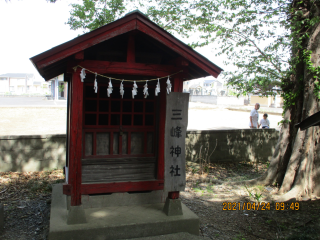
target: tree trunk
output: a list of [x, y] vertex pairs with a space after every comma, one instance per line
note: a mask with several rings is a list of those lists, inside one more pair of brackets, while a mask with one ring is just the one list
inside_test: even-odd
[[[315, 82], [319, 77], [315, 77], [313, 73], [307, 68], [306, 62], [303, 56], [303, 50], [312, 50], [311, 59], [314, 67], [320, 67], [320, 24], [318, 23], [313, 26], [306, 26], [305, 28], [310, 37], [303, 40], [302, 47], [293, 46], [293, 56], [297, 56], [300, 61], [294, 65], [294, 72], [287, 81], [283, 84], [282, 89], [285, 94], [291, 92], [297, 94], [294, 105], [292, 105], [285, 111], [284, 120], [290, 120], [290, 123], [284, 123], [281, 129], [279, 139], [274, 154], [267, 172], [259, 178], [245, 182], [250, 185], [261, 184], [268, 185], [276, 183], [281, 186], [279, 192], [281, 195], [277, 200], [284, 201], [292, 199], [308, 199], [320, 196], [320, 161], [319, 126], [311, 127], [303, 131], [297, 129], [295, 125], [320, 110], [319, 98], [314, 94], [315, 88]], [[294, 0], [292, 5], [295, 9], [304, 8], [309, 12], [309, 17], [320, 16], [320, 3], [316, 1], [300, 1]], [[303, 20], [303, 15], [298, 20]]]

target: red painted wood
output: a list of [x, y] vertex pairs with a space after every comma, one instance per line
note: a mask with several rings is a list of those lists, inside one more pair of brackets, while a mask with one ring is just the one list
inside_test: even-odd
[[174, 65], [177, 66], [189, 66], [189, 62], [184, 58], [180, 56], [176, 58], [171, 60], [170, 62], [169, 60], [169, 63]]
[[175, 92], [182, 92], [183, 90], [183, 79], [179, 77], [175, 77], [177, 78], [174, 78], [173, 83], [173, 87], [172, 91]]
[[158, 41], [162, 43], [173, 50], [186, 59], [193, 63], [213, 76], [217, 78], [222, 70], [218, 67], [193, 50], [192, 49], [175, 38], [166, 36], [167, 34], [157, 27], [153, 23], [144, 21], [137, 21], [137, 29], [152, 37]]
[[168, 198], [171, 199], [178, 199], [179, 197], [179, 191], [174, 191], [176, 192], [168, 192]]
[[77, 61], [78, 60], [83, 60], [84, 58], [84, 51], [81, 51], [77, 53], [74, 55], [74, 57]]
[[131, 75], [152, 76], [161, 77], [175, 73], [183, 69], [179, 68], [172, 65], [148, 64], [141, 63], [123, 62], [112, 62], [104, 61], [90, 60], [86, 60], [79, 63], [79, 65], [83, 67], [99, 74], [122, 74]]
[[127, 62], [134, 63], [135, 61], [135, 42], [134, 35], [132, 32], [129, 37], [128, 43], [127, 54]]
[[82, 139], [82, 121], [83, 117], [82, 113], [83, 107], [83, 84], [80, 80], [80, 69], [74, 73], [72, 77], [72, 83], [71, 96], [72, 100], [71, 107], [70, 141], [69, 181], [71, 185], [71, 206], [76, 206], [81, 204], [81, 175]]
[[67, 195], [71, 195], [71, 184], [63, 184], [63, 194]]
[[[162, 179], [161, 181], [157, 180], [156, 181], [152, 181], [130, 182], [117, 182], [111, 183], [89, 184], [81, 184], [81, 195], [95, 194], [110, 193], [123, 192], [140, 191], [159, 190], [163, 190], [164, 181]], [[70, 184], [64, 184], [63, 187], [63, 194], [70, 195], [71, 190], [70, 189], [72, 188]]]
[[[53, 52], [53, 55], [49, 56], [46, 58], [42, 59], [36, 63], [37, 68], [40, 69], [50, 65], [56, 62], [74, 54], [78, 52], [86, 49], [97, 44], [114, 37], [135, 29], [136, 29], [136, 20], [132, 20], [114, 28], [105, 31], [97, 35], [93, 34], [91, 35], [92, 37], [78, 44], [70, 46], [63, 51], [59, 52]], [[33, 57], [31, 60], [33, 61]]]
[[166, 85], [164, 80], [160, 81], [160, 100], [159, 119], [159, 125], [158, 144], [158, 166], [157, 177], [160, 181], [164, 179], [164, 147], [165, 146], [164, 142], [165, 134], [165, 129], [166, 109]]
[[189, 61], [193, 62], [199, 67], [216, 77], [223, 70], [201, 55], [180, 41], [139, 13], [132, 13], [119, 20], [97, 29], [89, 33], [85, 34], [66, 43], [62, 44], [43, 53], [33, 57], [30, 59], [34, 64], [40, 73], [45, 73], [41, 71], [42, 68], [58, 61], [78, 52], [97, 44], [116, 36], [137, 29], [151, 36], [172, 49]]

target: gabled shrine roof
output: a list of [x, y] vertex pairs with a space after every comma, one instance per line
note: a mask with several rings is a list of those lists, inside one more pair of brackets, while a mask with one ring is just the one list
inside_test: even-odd
[[157, 25], [150, 20], [143, 14], [139, 11], [134, 11], [129, 13], [120, 19], [105, 25], [101, 27], [48, 50], [31, 58], [30, 59], [42, 77], [48, 80], [59, 75], [67, 72], [67, 64], [73, 61], [76, 65], [75, 55], [101, 43], [132, 31], [135, 31], [151, 39], [157, 44], [167, 48], [182, 59], [187, 61], [189, 65], [186, 68], [187, 78], [183, 80], [189, 80], [203, 77], [212, 76], [217, 77], [223, 70], [203, 56], [181, 41], [176, 38], [168, 32]]

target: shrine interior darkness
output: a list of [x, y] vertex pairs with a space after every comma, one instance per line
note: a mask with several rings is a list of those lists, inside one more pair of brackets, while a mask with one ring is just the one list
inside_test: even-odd
[[84, 51], [84, 58], [87, 60], [95, 60], [115, 62], [127, 62], [127, 48], [130, 34], [134, 34], [135, 56], [135, 63], [160, 64], [164, 64], [169, 65], [171, 60], [176, 58], [180, 56], [169, 48], [160, 43], [159, 43], [147, 35], [138, 31], [133, 31], [135, 32], [126, 33], [103, 42], [89, 48]]

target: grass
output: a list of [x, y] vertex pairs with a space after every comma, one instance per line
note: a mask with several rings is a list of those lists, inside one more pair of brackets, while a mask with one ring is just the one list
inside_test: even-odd
[[208, 185], [206, 188], [207, 193], [213, 193], [213, 190], [214, 186]]
[[271, 224], [272, 220], [270, 219], [271, 220], [266, 220], [267, 225], [268, 224]]
[[257, 192], [255, 193], [253, 193], [250, 191], [249, 190], [245, 184], [244, 186], [246, 189], [249, 195], [249, 197], [251, 197], [257, 201], [260, 202], [261, 198], [262, 198], [262, 194]]
[[246, 237], [245, 239], [242, 233], [240, 233], [234, 238], [232, 239], [235, 240], [246, 240]]
[[264, 186], [262, 185], [257, 185], [256, 188], [258, 188], [262, 193], [264, 190]]
[[202, 192], [204, 191], [199, 188], [194, 188], [195, 193], [196, 192], [199, 192], [204, 193]]

